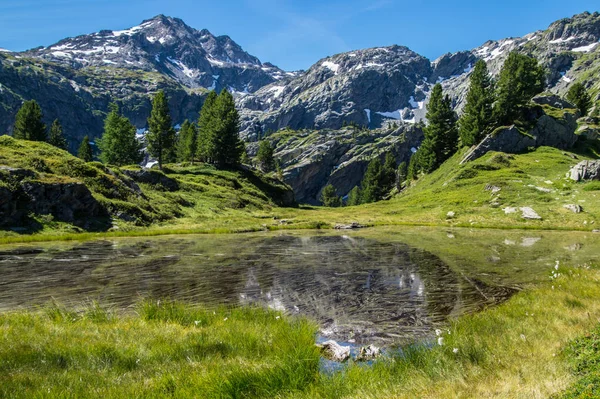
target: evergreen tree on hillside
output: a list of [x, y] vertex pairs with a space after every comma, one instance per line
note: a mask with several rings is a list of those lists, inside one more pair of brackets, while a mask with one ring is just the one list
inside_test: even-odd
[[568, 92], [566, 97], [568, 101], [576, 105], [579, 110], [582, 117], [587, 115], [592, 105], [592, 101], [590, 96], [582, 83], [578, 82], [571, 86]]
[[336, 191], [333, 185], [329, 184], [323, 188], [320, 199], [323, 206], [328, 207], [341, 207], [342, 203], [341, 197], [337, 196]]
[[38, 103], [34, 100], [30, 100], [23, 103], [23, 104], [17, 113], [15, 121], [14, 134], [13, 133], [14, 138], [19, 139], [35, 141], [46, 141], [46, 126], [42, 120], [43, 116], [42, 111]]
[[347, 200], [347, 206], [353, 206], [360, 205], [361, 201], [361, 194], [360, 190], [358, 186], [356, 186], [349, 192]]
[[268, 140], [265, 139], [260, 142], [257, 154], [257, 161], [261, 170], [265, 172], [269, 172], [275, 169], [275, 165], [274, 150], [271, 144]]
[[379, 158], [375, 157], [369, 163], [361, 184], [361, 203], [369, 203], [381, 200], [383, 195], [383, 191], [381, 186], [382, 176], [382, 167]]
[[98, 142], [98, 146], [101, 152], [100, 158], [104, 163], [113, 164], [118, 166], [139, 163], [143, 159], [141, 151], [141, 146], [136, 137], [136, 129], [127, 118], [120, 114], [118, 106], [114, 102], [110, 106], [110, 111], [105, 119], [103, 136]]
[[214, 91], [210, 91], [205, 100], [199, 116], [198, 124], [199, 128], [198, 132], [197, 149], [197, 153], [200, 159], [204, 162], [211, 162], [214, 157], [214, 147], [217, 121], [217, 117], [215, 113], [215, 104], [217, 99], [217, 95]]
[[58, 119], [56, 119], [51, 126], [48, 140], [49, 144], [61, 149], [67, 150], [67, 141], [63, 134], [63, 130], [61, 125]]
[[174, 160], [175, 151], [176, 133], [173, 127], [167, 99], [163, 91], [159, 91], [154, 98], [151, 113], [148, 122], [149, 131], [146, 137], [148, 144], [147, 148], [150, 155], [156, 158], [160, 169], [162, 169], [163, 163], [170, 162]]
[[91, 145], [89, 139], [90, 138], [86, 135], [83, 139], [78, 149], [78, 153], [77, 154], [78, 158], [79, 158], [86, 162], [91, 162], [93, 159], [93, 153]]
[[396, 186], [398, 191], [401, 191], [407, 178], [407, 172], [408, 174], [407, 166], [406, 162], [401, 162], [398, 167], [396, 177]]
[[479, 142], [492, 123], [492, 109], [494, 100], [494, 96], [492, 80], [488, 72], [486, 61], [480, 60], [476, 63], [470, 78], [470, 87], [467, 95], [465, 108], [462, 116], [459, 121], [459, 133], [462, 145], [467, 146], [471, 146]]
[[424, 139], [420, 147], [413, 156], [413, 168], [409, 169], [412, 178], [416, 178], [419, 172], [430, 173], [456, 152], [458, 144], [458, 137], [457, 118], [455, 113], [452, 108], [452, 102], [448, 95], [444, 96], [441, 84], [436, 84], [433, 89], [427, 108], [427, 112], [426, 116], [428, 123], [424, 130]]
[[545, 72], [536, 59], [513, 51], [509, 55], [502, 68], [498, 79], [496, 93], [496, 101], [493, 108], [493, 115], [497, 124], [502, 125], [510, 125], [520, 118], [524, 109], [532, 98], [543, 91], [545, 80]]
[[177, 151], [177, 158], [179, 162], [189, 162], [193, 163], [196, 157], [197, 147], [197, 139], [198, 133], [196, 125], [188, 120], [185, 120], [181, 127], [178, 138], [176, 147]]
[[240, 161], [244, 147], [243, 143], [239, 136], [239, 115], [236, 108], [233, 96], [227, 90], [223, 90], [217, 98], [214, 105], [216, 117], [216, 122], [214, 126], [216, 130], [213, 136], [214, 142], [214, 162], [220, 166], [231, 166], [238, 165]]
[[393, 188], [395, 184], [396, 180], [396, 160], [391, 152], [387, 152], [383, 166], [380, 186], [383, 194], [389, 193]]
[[418, 150], [417, 153], [413, 154], [411, 158], [410, 159], [409, 164], [407, 170], [407, 182], [418, 179], [418, 172], [419, 174], [418, 165], [419, 164], [417, 156], [419, 152]]

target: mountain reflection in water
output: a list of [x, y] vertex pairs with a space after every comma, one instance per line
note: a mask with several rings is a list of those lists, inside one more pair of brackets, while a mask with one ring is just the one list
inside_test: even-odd
[[10, 309], [40, 305], [53, 300], [70, 306], [93, 300], [123, 309], [131, 307], [141, 298], [172, 299], [207, 305], [261, 305], [288, 313], [308, 316], [320, 324], [323, 336], [339, 340], [385, 344], [392, 341], [413, 339], [430, 334], [433, 328], [449, 318], [504, 300], [513, 290], [490, 286], [457, 273], [433, 254], [401, 243], [382, 243], [372, 239], [334, 235], [300, 236], [289, 235], [253, 237], [241, 235], [236, 238], [211, 237], [211, 242], [204, 242], [205, 236], [85, 242], [65, 249], [46, 245], [13, 249], [0, 252], [0, 309]]

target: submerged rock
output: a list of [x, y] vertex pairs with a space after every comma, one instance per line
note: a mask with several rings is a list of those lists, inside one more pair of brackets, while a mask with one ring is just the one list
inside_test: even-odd
[[378, 357], [381, 356], [381, 352], [380, 348], [377, 347], [371, 344], [367, 346], [359, 348], [359, 352], [356, 358], [357, 361], [366, 361], [373, 360]]
[[337, 342], [333, 340], [329, 340], [320, 345], [316, 345], [321, 349], [322, 356], [330, 360], [338, 362], [344, 362], [350, 358], [350, 346], [340, 346]]

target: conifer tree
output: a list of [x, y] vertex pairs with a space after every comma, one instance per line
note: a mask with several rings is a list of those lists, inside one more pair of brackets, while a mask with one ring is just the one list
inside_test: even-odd
[[190, 122], [189, 120], [185, 120], [181, 127], [179, 134], [179, 137], [177, 141], [177, 157], [180, 162], [189, 162], [193, 163], [196, 158], [197, 144], [197, 138], [198, 134], [197, 129], [195, 124]]
[[410, 159], [408, 168], [407, 169], [407, 182], [409, 182], [418, 179], [419, 169], [419, 163], [420, 163], [418, 159], [419, 151], [417, 151]]
[[513, 51], [509, 55], [502, 68], [498, 79], [496, 91], [496, 101], [493, 108], [493, 115], [497, 124], [502, 125], [508, 125], [513, 123], [521, 116], [524, 109], [532, 98], [543, 91], [545, 79], [545, 72], [536, 59]]
[[382, 197], [382, 189], [381, 185], [382, 177], [382, 169], [380, 160], [377, 157], [372, 159], [368, 165], [367, 170], [363, 178], [361, 185], [361, 203], [369, 203], [379, 201]]
[[398, 167], [396, 177], [396, 186], [398, 191], [401, 191], [407, 178], [407, 166], [406, 162], [401, 162]]
[[34, 99], [23, 103], [16, 116], [13, 138], [35, 141], [46, 141], [46, 126], [42, 120], [43, 116], [42, 111], [38, 103]]
[[79, 158], [86, 162], [91, 162], [93, 159], [93, 153], [91, 145], [89, 139], [90, 138], [86, 135], [83, 139], [78, 149], [78, 153], [77, 154], [78, 158]]
[[347, 202], [348, 207], [349, 206], [353, 206], [360, 205], [361, 201], [361, 192], [359, 187], [357, 186], [356, 186], [349, 192]]
[[214, 157], [214, 147], [216, 130], [216, 126], [218, 122], [215, 112], [215, 104], [217, 99], [217, 95], [214, 91], [210, 91], [205, 100], [199, 116], [198, 125], [199, 127], [197, 145], [198, 146], [197, 153], [200, 159], [204, 162], [211, 163]]
[[250, 165], [251, 163], [250, 157], [248, 155], [246, 143], [244, 141], [243, 146], [243, 150], [242, 155], [240, 159], [240, 163], [246, 165]]
[[264, 172], [268, 172], [272, 171], [275, 167], [274, 149], [268, 140], [265, 139], [260, 142], [257, 154], [257, 160], [260, 169]]
[[395, 184], [396, 180], [396, 160], [391, 152], [387, 152], [382, 170], [381, 187], [383, 194], [389, 193], [393, 188]]
[[582, 117], [587, 115], [592, 105], [592, 101], [590, 96], [582, 83], [578, 82], [573, 84], [569, 90], [566, 97], [568, 101], [574, 104], [579, 110]]
[[67, 143], [66, 139], [63, 134], [63, 130], [61, 125], [58, 119], [56, 119], [51, 126], [48, 140], [49, 144], [61, 149], [67, 150]]
[[430, 173], [456, 152], [458, 144], [458, 132], [456, 115], [453, 110], [451, 101], [448, 95], [444, 96], [441, 84], [436, 84], [433, 89], [427, 108], [427, 112], [426, 116], [428, 123], [424, 130], [424, 139], [420, 147], [413, 157], [414, 161], [413, 168], [409, 170], [412, 178], [416, 178], [419, 172]]
[[234, 98], [227, 90], [223, 90], [216, 99], [214, 106], [217, 118], [213, 128], [217, 128], [213, 136], [214, 142], [214, 162], [220, 166], [233, 166], [238, 165], [244, 148], [243, 143], [239, 136], [239, 115], [235, 106]]
[[336, 191], [333, 185], [329, 184], [323, 188], [320, 199], [323, 206], [328, 207], [340, 207], [342, 203], [341, 197], [337, 196]]
[[104, 163], [113, 164], [119, 166], [129, 164], [139, 163], [142, 159], [141, 146], [136, 137], [136, 130], [129, 120], [120, 114], [118, 106], [114, 102], [110, 106], [110, 111], [105, 119], [103, 136], [98, 142], [98, 146], [101, 151], [100, 158]]
[[470, 78], [470, 87], [467, 95], [465, 108], [462, 116], [459, 121], [459, 132], [462, 145], [467, 146], [471, 146], [479, 142], [484, 134], [493, 123], [492, 116], [492, 109], [494, 100], [494, 96], [492, 80], [488, 71], [486, 62], [480, 59], [476, 63]]
[[164, 163], [173, 161], [175, 153], [174, 149], [176, 138], [176, 133], [173, 127], [167, 99], [162, 89], [154, 97], [152, 109], [148, 122], [149, 131], [146, 137], [148, 144], [147, 148], [150, 155], [156, 158], [160, 169]]

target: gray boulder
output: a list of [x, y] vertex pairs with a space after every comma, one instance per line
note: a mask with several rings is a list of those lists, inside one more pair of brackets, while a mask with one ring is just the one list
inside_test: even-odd
[[600, 180], [600, 160], [585, 160], [587, 161], [582, 161], [576, 165], [567, 173], [567, 177], [577, 182], [587, 180]]
[[582, 210], [583, 210], [581, 206], [576, 204], [567, 204], [562, 207], [570, 211], [577, 214], [582, 212]]

